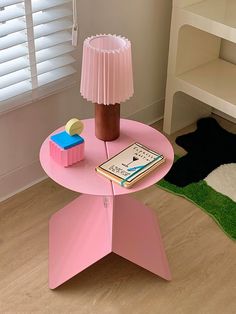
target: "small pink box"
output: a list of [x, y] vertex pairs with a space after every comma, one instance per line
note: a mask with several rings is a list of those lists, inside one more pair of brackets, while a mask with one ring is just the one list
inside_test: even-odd
[[49, 141], [50, 151], [50, 155], [56, 162], [65, 167], [67, 167], [76, 163], [84, 159], [84, 147], [85, 143], [84, 142], [70, 148], [66, 149], [62, 148], [50, 139]]

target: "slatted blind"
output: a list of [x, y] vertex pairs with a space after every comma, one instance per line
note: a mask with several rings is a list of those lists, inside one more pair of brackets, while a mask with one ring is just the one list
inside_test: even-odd
[[46, 91], [50, 92], [51, 84], [54, 86], [51, 90], [55, 90], [55, 87], [58, 83], [58, 88], [62, 87], [64, 82], [74, 81], [74, 75], [76, 71], [75, 61], [76, 62], [74, 47], [71, 42], [72, 16], [72, 0], [0, 0], [0, 112], [1, 110], [1, 104], [9, 103], [23, 95], [28, 95], [23, 99], [33, 99], [43, 95]]

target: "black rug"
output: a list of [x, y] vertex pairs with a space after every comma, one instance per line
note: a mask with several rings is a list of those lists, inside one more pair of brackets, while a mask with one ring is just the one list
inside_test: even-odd
[[176, 161], [168, 174], [166, 175], [165, 180], [177, 186], [182, 187], [187, 186], [188, 184], [202, 180], [215, 169], [221, 165], [231, 163], [236, 163], [236, 134], [232, 134], [221, 127], [215, 119], [209, 117], [198, 120], [196, 131], [176, 138], [176, 143], [187, 151], [187, 154]]

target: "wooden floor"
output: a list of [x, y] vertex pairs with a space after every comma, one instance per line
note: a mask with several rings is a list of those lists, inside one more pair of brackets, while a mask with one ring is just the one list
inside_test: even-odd
[[[198, 314], [236, 314], [236, 250], [235, 243], [226, 236], [212, 219], [198, 208], [186, 200], [163, 191], [154, 186], [144, 191], [135, 194], [136, 198], [141, 200], [154, 209], [159, 217], [164, 242], [173, 277], [172, 282], [167, 282], [145, 270], [113, 254], [106, 257], [69, 281], [54, 291], [49, 290], [47, 284], [48, 230], [48, 222], [50, 215], [78, 196], [76, 193], [66, 190], [48, 179], [0, 204], [0, 314], [9, 313], [39, 313], [120, 314]], [[220, 119], [221, 123], [229, 129], [235, 131], [235, 125], [227, 123]], [[190, 126], [177, 134], [191, 131], [194, 127]], [[175, 146], [177, 153], [183, 152]], [[160, 129], [161, 123], [154, 125]], [[175, 136], [171, 136], [172, 142]]]

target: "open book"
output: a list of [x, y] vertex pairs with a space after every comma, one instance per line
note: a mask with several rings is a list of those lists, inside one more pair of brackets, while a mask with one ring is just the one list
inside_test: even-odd
[[165, 161], [164, 156], [156, 152], [141, 144], [136, 142], [126, 148], [119, 153], [103, 163], [97, 167], [96, 166], [96, 171], [113, 181], [124, 187], [129, 188], [136, 182], [148, 174]]

